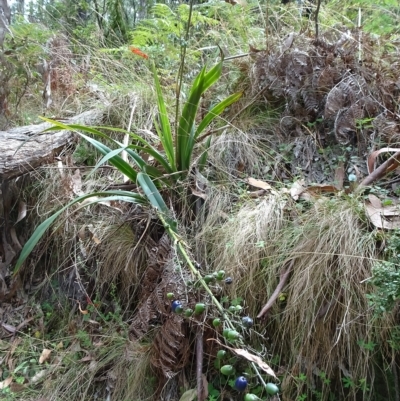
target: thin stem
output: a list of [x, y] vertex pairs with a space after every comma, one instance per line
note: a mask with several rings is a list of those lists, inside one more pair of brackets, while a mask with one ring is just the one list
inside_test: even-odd
[[[223, 318], [231, 329], [236, 329], [225, 312], [225, 310], [220, 303], [215, 297], [211, 290], [207, 284], [203, 279], [200, 273], [196, 268], [192, 262], [185, 248], [184, 248], [182, 239], [179, 236], [170, 226], [167, 222], [162, 214], [158, 213], [160, 219], [168, 233], [175, 243], [179, 251], [189, 267], [191, 271], [198, 279], [204, 289], [210, 296], [213, 303], [221, 314]], [[258, 377], [263, 386], [266, 387], [266, 384], [261, 375], [254, 362], [251, 362], [251, 366]], [[243, 345], [242, 341], [239, 342]]]

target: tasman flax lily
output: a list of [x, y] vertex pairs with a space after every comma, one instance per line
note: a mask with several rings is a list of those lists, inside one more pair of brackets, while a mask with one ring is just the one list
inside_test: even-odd
[[[241, 93], [237, 93], [228, 97], [209, 110], [200, 123], [196, 127], [196, 118], [202, 96], [207, 90], [218, 81], [222, 72], [222, 61], [207, 71], [205, 67], [199, 72], [193, 83], [179, 119], [175, 138], [173, 134], [157, 73], [153, 64], [154, 81], [157, 96], [158, 114], [158, 119], [155, 123], [156, 130], [162, 146], [162, 152], [140, 136], [122, 129], [110, 127], [89, 127], [77, 124], [65, 124], [45, 118], [42, 118], [54, 125], [46, 131], [57, 130], [72, 130], [95, 147], [103, 156], [92, 172], [96, 171], [102, 164], [108, 162], [124, 175], [141, 187], [145, 195], [124, 191], [107, 191], [84, 195], [73, 200], [42, 223], [38, 227], [25, 245], [15, 266], [14, 273], [18, 271], [25, 260], [46, 231], [60, 214], [69, 207], [86, 199], [94, 198], [93, 203], [108, 200], [116, 200], [144, 204], [146, 200], [162, 214], [170, 228], [175, 229], [177, 223], [168, 217], [168, 209], [160, 192], [161, 188], [173, 190], [175, 183], [179, 180], [185, 179], [189, 173], [196, 141], [204, 130], [208, 128], [211, 122], [229, 106], [240, 98]], [[135, 141], [135, 145], [125, 146], [108, 135], [104, 131], [115, 131], [127, 134]], [[157, 167], [150, 164], [141, 157], [139, 153], [149, 155], [158, 163]], [[125, 150], [132, 160], [136, 167], [135, 169], [119, 155]], [[105, 140], [114, 144], [116, 148], [112, 149], [94, 137]], [[203, 156], [200, 162], [204, 163], [205, 159]]]

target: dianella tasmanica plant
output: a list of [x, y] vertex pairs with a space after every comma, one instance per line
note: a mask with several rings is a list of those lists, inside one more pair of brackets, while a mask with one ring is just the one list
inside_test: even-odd
[[[188, 176], [193, 160], [193, 153], [196, 144], [204, 131], [209, 127], [211, 122], [229, 106], [240, 98], [241, 93], [231, 95], [210, 109], [201, 121], [196, 126], [196, 118], [202, 96], [208, 89], [218, 81], [222, 72], [222, 60], [208, 71], [204, 67], [195, 78], [177, 123], [175, 134], [172, 129], [157, 73], [153, 63], [154, 82], [157, 95], [158, 119], [155, 123], [156, 131], [162, 146], [157, 148], [137, 134], [112, 127], [91, 127], [75, 124], [64, 124], [50, 119], [42, 118], [54, 125], [47, 130], [72, 130], [96, 148], [103, 156], [93, 169], [92, 173], [102, 165], [107, 162], [114, 166], [118, 171], [142, 188], [144, 195], [128, 191], [110, 190], [82, 195], [73, 200], [39, 225], [23, 248], [14, 270], [16, 274], [25, 260], [46, 231], [61, 213], [71, 206], [86, 200], [85, 205], [108, 200], [123, 201], [142, 204], [149, 203], [165, 216], [165, 222], [170, 228], [176, 226], [176, 222], [167, 217], [169, 211], [161, 193], [165, 190], [175, 190], [178, 180], [183, 180]], [[106, 131], [122, 132], [130, 136], [135, 143], [125, 146], [105, 133]], [[125, 150], [130, 158], [126, 162], [120, 155]], [[105, 142], [115, 145], [113, 149], [103, 143]], [[155, 160], [155, 164], [148, 163], [150, 159]], [[141, 154], [152, 156], [144, 159]]]

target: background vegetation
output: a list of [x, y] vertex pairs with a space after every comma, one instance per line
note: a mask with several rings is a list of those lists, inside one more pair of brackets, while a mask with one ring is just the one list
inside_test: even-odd
[[[400, 337], [399, 328], [399, 254], [398, 165], [400, 73], [399, 64], [399, 6], [395, 0], [326, 1], [320, 4], [265, 1], [152, 2], [148, 1], [84, 1], [14, 2], [0, 60], [0, 129], [40, 122], [40, 115], [53, 122], [56, 130], [73, 128], [80, 140], [60, 154], [58, 166], [48, 165], [11, 184], [14, 205], [11, 214], [20, 243], [26, 245], [9, 270], [1, 293], [0, 370], [0, 395], [7, 400], [243, 400], [399, 400]], [[60, 120], [96, 108], [103, 113], [98, 127], [66, 126]], [[244, 376], [248, 384], [243, 394], [235, 383], [237, 376]], [[225, 376], [223, 366], [231, 366], [234, 373]], [[178, 314], [176, 301], [183, 304], [183, 314]]]

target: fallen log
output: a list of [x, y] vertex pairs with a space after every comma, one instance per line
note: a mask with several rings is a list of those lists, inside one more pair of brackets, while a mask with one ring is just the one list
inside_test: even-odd
[[[41, 124], [19, 127], [11, 129], [7, 131], [0, 131], [0, 182], [15, 178], [35, 169], [44, 164], [51, 163], [63, 148], [74, 142], [74, 133], [71, 131], [55, 131], [44, 133], [42, 132], [52, 125], [46, 122]], [[70, 118], [63, 120], [63, 123], [70, 124], [79, 124], [88, 125], [99, 124], [103, 114], [100, 110], [90, 110]]]
[[[21, 244], [13, 218], [12, 210], [18, 199], [13, 199], [13, 194], [10, 185], [20, 176], [31, 171], [44, 164], [52, 163], [57, 155], [67, 146], [75, 140], [74, 132], [65, 130], [44, 133], [43, 131], [52, 126], [49, 122], [40, 124], [14, 128], [7, 131], [0, 131], [0, 261], [0, 303], [7, 302], [17, 294], [20, 283], [16, 278], [11, 279], [13, 262], [21, 250]], [[91, 110], [62, 121], [70, 124], [99, 125], [103, 114], [100, 110]]]

